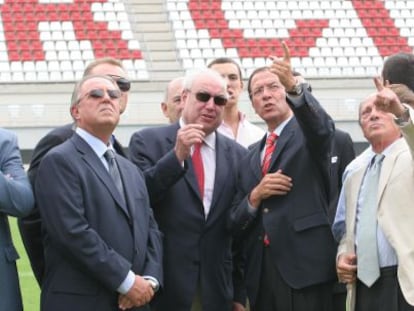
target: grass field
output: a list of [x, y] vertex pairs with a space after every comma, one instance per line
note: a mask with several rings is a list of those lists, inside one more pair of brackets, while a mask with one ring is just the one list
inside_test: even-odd
[[15, 218], [9, 217], [11, 231], [15, 246], [20, 256], [20, 258], [17, 262], [18, 269], [21, 289], [22, 293], [24, 308], [25, 311], [39, 311], [40, 292], [39, 287], [33, 274], [30, 265], [29, 261], [20, 237], [19, 231], [17, 227], [17, 223]]

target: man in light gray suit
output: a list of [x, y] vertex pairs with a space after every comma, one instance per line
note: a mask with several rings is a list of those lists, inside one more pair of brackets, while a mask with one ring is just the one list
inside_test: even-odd
[[18, 278], [16, 265], [16, 261], [19, 257], [17, 251], [13, 245], [8, 220], [8, 216], [21, 217], [27, 215], [34, 206], [34, 200], [30, 184], [24, 171], [16, 136], [7, 130], [0, 129], [0, 228], [0, 295], [0, 310], [15, 311], [23, 310]]
[[[414, 239], [413, 221], [414, 217], [413, 200], [414, 178], [414, 125], [412, 121], [414, 117], [414, 110], [407, 105], [403, 105], [391, 89], [383, 86], [379, 79], [375, 79], [378, 91], [361, 103], [359, 114], [360, 124], [364, 135], [371, 144], [372, 153], [383, 158], [377, 188], [369, 193], [365, 190], [371, 183], [369, 177], [374, 165], [371, 160], [365, 165], [361, 166], [346, 178], [343, 188], [346, 204], [345, 220], [346, 228], [338, 249], [337, 262], [337, 272], [339, 280], [348, 284], [348, 310], [365, 311], [405, 311], [414, 310]], [[375, 222], [373, 238], [374, 249], [368, 254], [363, 253], [370, 247], [362, 247], [366, 230], [363, 226], [367, 208], [372, 204], [368, 197], [375, 197], [373, 217]], [[363, 277], [363, 259], [374, 253], [374, 260], [370, 262], [369, 268], [377, 267], [372, 276]]]

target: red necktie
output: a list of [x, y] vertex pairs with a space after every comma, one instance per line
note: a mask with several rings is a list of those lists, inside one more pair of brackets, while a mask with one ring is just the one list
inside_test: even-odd
[[201, 198], [203, 198], [204, 192], [204, 169], [202, 157], [201, 153], [201, 149], [202, 143], [198, 143], [194, 145], [194, 149], [192, 157], [192, 159], [194, 170], [197, 180], [199, 188]]
[[263, 157], [262, 168], [262, 174], [265, 175], [268, 171], [271, 160], [271, 157], [276, 145], [276, 143], [275, 143], [278, 137], [277, 134], [273, 133], [271, 133], [267, 138], [266, 140], [264, 158]]

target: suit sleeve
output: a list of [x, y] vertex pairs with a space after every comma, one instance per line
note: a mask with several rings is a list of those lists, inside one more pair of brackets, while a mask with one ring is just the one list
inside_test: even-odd
[[[130, 138], [129, 151], [130, 160], [142, 170], [144, 174], [150, 198], [152, 204], [162, 199], [167, 191], [185, 174], [187, 167], [186, 162], [183, 166], [178, 160], [173, 149], [164, 152], [155, 137], [150, 137], [150, 135], [142, 135], [139, 131]], [[157, 152], [156, 148], [160, 148]], [[156, 142], [154, 146], [154, 141]]]
[[[65, 257], [72, 261], [92, 277], [101, 282], [111, 289], [115, 291], [125, 278], [131, 268], [131, 263], [109, 246], [90, 225], [87, 219], [82, 194], [88, 189], [83, 189], [76, 168], [77, 163], [72, 162], [70, 156], [65, 156], [59, 153], [50, 153], [45, 156], [40, 165], [37, 176], [35, 188], [36, 197], [42, 218], [42, 223], [47, 233], [47, 240]], [[48, 187], [44, 187], [47, 183]]]
[[287, 102], [292, 109], [306, 139], [309, 150], [320, 159], [326, 161], [328, 157], [334, 133], [334, 123], [332, 119], [322, 107], [315, 97], [311, 93], [306, 90], [303, 93], [300, 97], [287, 97]]
[[149, 237], [147, 245], [147, 251], [146, 262], [143, 275], [154, 277], [158, 281], [160, 286], [163, 286], [163, 274], [162, 261], [163, 255], [162, 238], [162, 234], [159, 230], [151, 209], [151, 212], [149, 228]]
[[14, 134], [8, 133], [3, 135], [0, 148], [1, 152], [0, 160], [1, 158], [0, 191], [0, 212], [17, 217], [21, 217], [28, 214], [34, 206], [34, 199], [31, 187], [23, 167], [20, 153], [17, 142], [17, 138]]
[[[315, 97], [311, 93], [306, 90], [304, 90], [303, 94], [297, 98], [287, 96], [287, 102], [293, 111], [305, 137], [307, 147], [312, 157], [322, 174], [326, 197], [329, 204], [330, 192], [330, 151], [334, 135], [335, 127], [332, 119], [323, 108]], [[329, 210], [326, 210], [326, 214], [328, 214]]]

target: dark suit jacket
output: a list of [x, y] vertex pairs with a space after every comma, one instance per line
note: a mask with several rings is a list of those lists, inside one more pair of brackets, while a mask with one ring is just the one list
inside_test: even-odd
[[337, 204], [339, 196], [340, 191], [342, 187], [342, 176], [344, 171], [346, 167], [355, 157], [355, 152], [353, 146], [353, 141], [348, 133], [338, 129], [335, 129], [334, 138], [332, 142], [330, 160], [330, 194], [328, 215], [331, 225], [335, 217]]
[[262, 178], [260, 154], [264, 147], [266, 137], [250, 148], [248, 156], [242, 161], [237, 193], [231, 214], [232, 226], [237, 235], [244, 237], [246, 250], [246, 274], [247, 290], [251, 305], [255, 306], [262, 268], [263, 234], [267, 233], [270, 239], [270, 250], [274, 263], [285, 281], [290, 287], [298, 289], [335, 279], [335, 242], [331, 233], [327, 215], [329, 180], [328, 164], [330, 143], [333, 133], [333, 122], [310, 93], [305, 91], [302, 102], [300, 98], [294, 101], [287, 99], [295, 115], [286, 125], [277, 141], [276, 148], [271, 160], [270, 173], [282, 169], [284, 173], [292, 178], [293, 187], [286, 196], [274, 196], [262, 201], [257, 214], [253, 215], [248, 208], [248, 195]]
[[236, 188], [236, 179], [238, 164], [241, 158], [247, 151], [240, 145], [216, 132], [216, 166], [214, 190], [210, 213], [206, 220], [204, 216], [203, 205], [198, 189], [196, 179], [192, 166], [191, 160], [186, 160], [183, 167], [178, 161], [173, 150], [179, 125], [175, 124], [156, 128], [145, 129], [133, 135], [130, 142], [129, 153], [132, 161], [144, 171], [155, 217], [164, 235], [164, 265], [165, 283], [156, 305], [156, 310], [189, 311], [196, 292], [198, 281], [200, 279], [203, 306], [203, 310], [230, 310], [233, 297], [232, 274], [232, 255], [231, 246], [232, 238], [228, 226], [228, 219], [232, 201]]
[[[41, 297], [41, 310], [117, 310], [118, 293], [116, 291], [130, 270], [141, 276], [151, 276], [162, 282], [162, 247], [161, 234], [154, 220], [143, 175], [134, 165], [118, 155], [117, 160], [124, 186], [126, 205], [121, 198], [108, 172], [101, 161], [87, 143], [75, 133], [70, 139], [52, 150], [41, 161], [36, 180], [35, 193], [42, 219], [45, 254], [45, 271]], [[134, 310], [150, 310], [148, 306]]]
[[[29, 215], [18, 220], [19, 230], [35, 276], [40, 286], [41, 285], [44, 272], [44, 258], [41, 231], [41, 220], [37, 204]], [[37, 172], [41, 161], [48, 151], [64, 142], [72, 136], [74, 132], [74, 126], [72, 123], [56, 128], [50, 132], [40, 140], [34, 149], [28, 171], [28, 176], [31, 184], [34, 188]], [[125, 157], [127, 157], [122, 147], [118, 141], [114, 139], [113, 146], [117, 153]]]

